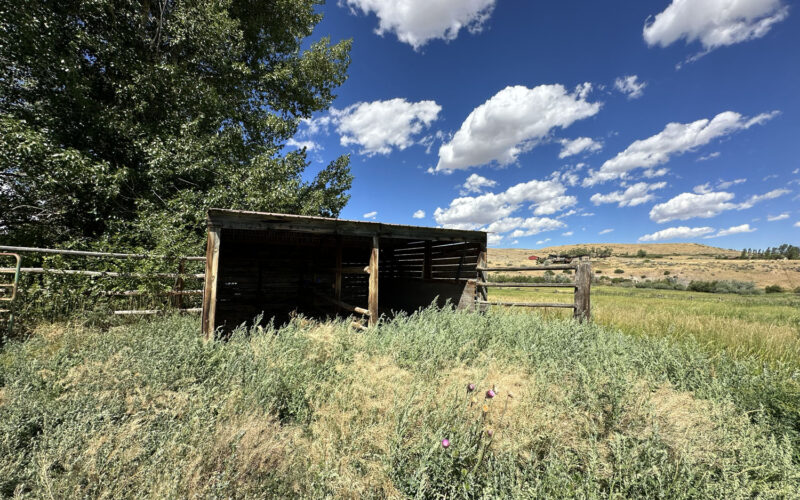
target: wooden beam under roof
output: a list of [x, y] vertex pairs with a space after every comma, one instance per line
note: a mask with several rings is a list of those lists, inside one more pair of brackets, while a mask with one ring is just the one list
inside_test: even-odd
[[259, 230], [274, 229], [307, 233], [345, 235], [422, 240], [429, 241], [464, 241], [481, 243], [486, 242], [486, 232], [403, 225], [296, 215], [221, 209], [212, 208], [208, 210], [208, 224], [224, 228]]

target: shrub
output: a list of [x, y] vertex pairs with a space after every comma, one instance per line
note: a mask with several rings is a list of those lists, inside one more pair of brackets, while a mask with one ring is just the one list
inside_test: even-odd
[[680, 284], [673, 280], [663, 279], [664, 280], [659, 280], [640, 282], [635, 284], [636, 288], [656, 289], [667, 290], [686, 290], [685, 286]]
[[692, 280], [687, 288], [690, 291], [709, 293], [733, 293], [743, 295], [752, 295], [760, 293], [756, 287], [754, 282], [749, 282], [734, 280], [706, 281]]
[[766, 287], [765, 288], [765, 292], [769, 294], [774, 293], [780, 293], [784, 292], [784, 290], [781, 286], [777, 285], [770, 285]]
[[616, 274], [624, 274], [625, 271], [622, 269], [615, 269], [614, 272]]
[[668, 270], [665, 270], [663, 273], [664, 276], [668, 276], [672, 273]]
[[800, 286], [799, 286], [795, 288], [794, 291], [795, 294], [800, 294]]
[[647, 256], [647, 252], [645, 250], [641, 249], [637, 252], [636, 256], [640, 258], [643, 258]]

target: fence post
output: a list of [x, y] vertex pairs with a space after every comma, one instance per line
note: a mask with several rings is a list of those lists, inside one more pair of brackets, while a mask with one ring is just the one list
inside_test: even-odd
[[202, 329], [206, 340], [214, 340], [216, 303], [220, 246], [220, 240], [221, 228], [209, 224], [208, 228], [205, 272], [204, 279], [203, 305], [202, 310]]
[[[482, 242], [480, 245], [477, 261], [478, 272], [477, 273], [477, 283], [484, 283], [488, 281], [487, 272], [480, 269], [488, 266], [486, 242]], [[488, 304], [478, 303], [488, 301], [488, 290], [486, 286], [476, 284], [475, 293], [475, 299], [476, 311], [485, 312], [488, 310]]]
[[175, 289], [176, 294], [174, 303], [177, 308], [179, 312], [183, 309], [183, 295], [185, 284], [184, 279], [186, 260], [185, 258], [180, 258], [179, 263], [178, 274], [179, 274], [176, 280]]
[[591, 263], [588, 258], [582, 257], [578, 264], [576, 269], [575, 280], [576, 286], [574, 294], [574, 317], [581, 322], [591, 320], [590, 297], [591, 280], [592, 276]]

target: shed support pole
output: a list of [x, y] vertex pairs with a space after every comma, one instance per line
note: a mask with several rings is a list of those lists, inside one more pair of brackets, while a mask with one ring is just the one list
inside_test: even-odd
[[591, 263], [587, 258], [582, 258], [577, 267], [575, 277], [575, 281], [576, 285], [574, 293], [574, 317], [581, 322], [591, 320], [590, 301], [591, 273]]
[[377, 323], [379, 318], [378, 305], [378, 301], [379, 295], [378, 291], [379, 277], [379, 236], [373, 236], [372, 249], [369, 264], [369, 284], [368, 295], [369, 325], [374, 327]]
[[218, 276], [219, 272], [220, 232], [220, 227], [209, 226], [207, 240], [206, 260], [202, 315], [202, 328], [204, 336], [206, 340], [212, 340], [214, 336]]
[[335, 299], [340, 302], [342, 299], [341, 295], [342, 289], [342, 253], [343, 253], [341, 240], [337, 238], [336, 259], [336, 271], [334, 289], [335, 295]]
[[422, 279], [432, 279], [432, 245], [431, 241], [426, 241], [424, 251], [423, 272]]
[[[486, 243], [482, 241], [479, 245], [479, 251], [477, 261], [477, 268], [478, 266], [477, 277], [479, 282], [487, 282], [487, 272], [481, 269], [488, 268], [487, 250]], [[476, 310], [483, 312], [488, 311], [488, 305], [484, 303], [488, 301], [488, 290], [486, 286], [482, 286], [476, 285], [475, 292], [475, 300]]]

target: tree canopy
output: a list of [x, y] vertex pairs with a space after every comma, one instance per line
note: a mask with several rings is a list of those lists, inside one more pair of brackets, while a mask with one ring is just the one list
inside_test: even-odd
[[44, 245], [96, 242], [133, 247], [197, 247], [202, 235], [205, 209], [214, 207], [337, 216], [346, 203], [352, 180], [347, 156], [339, 157], [310, 179], [302, 175], [310, 163], [304, 150], [285, 153], [284, 147], [302, 119], [327, 108], [335, 97], [334, 90], [344, 82], [349, 61], [350, 40], [332, 44], [328, 38], [307, 42], [322, 16], [316, 11], [319, 0], [31, 0], [0, 0], [0, 229], [4, 241]]

